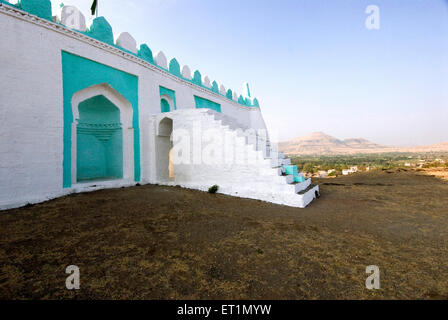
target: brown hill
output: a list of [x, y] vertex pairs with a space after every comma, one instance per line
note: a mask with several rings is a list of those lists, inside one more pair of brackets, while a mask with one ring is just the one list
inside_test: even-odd
[[346, 154], [371, 153], [398, 152], [448, 152], [448, 143], [441, 143], [428, 146], [410, 147], [396, 147], [377, 144], [362, 138], [353, 138], [342, 140], [336, 138], [321, 132], [316, 132], [309, 135], [301, 137], [288, 141], [279, 143], [279, 149], [280, 151], [290, 155], [298, 155], [296, 154], [306, 155], [321, 154], [319, 155]]

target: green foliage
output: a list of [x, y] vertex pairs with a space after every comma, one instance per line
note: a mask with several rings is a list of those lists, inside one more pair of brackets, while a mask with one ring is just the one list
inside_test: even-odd
[[393, 153], [371, 154], [341, 155], [314, 155], [292, 157], [292, 164], [296, 165], [305, 172], [314, 173], [321, 170], [326, 171], [333, 169], [336, 169], [336, 175], [341, 174], [342, 170], [347, 169], [356, 165], [360, 171], [365, 171], [368, 166], [371, 169], [383, 169], [406, 168], [405, 163], [410, 163], [414, 168], [420, 164], [427, 168], [431, 167], [444, 166], [439, 162], [434, 161], [437, 159], [448, 159], [448, 153], [442, 152], [438, 153]]
[[212, 194], [214, 194], [219, 190], [219, 186], [218, 185], [214, 185], [208, 189], [208, 192]]
[[308, 163], [308, 162], [304, 164], [303, 165], [303, 171], [306, 172], [310, 173], [314, 173], [314, 167], [312, 163]]

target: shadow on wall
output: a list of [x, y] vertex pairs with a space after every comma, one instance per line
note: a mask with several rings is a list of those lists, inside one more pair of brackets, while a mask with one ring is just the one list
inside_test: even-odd
[[166, 117], [159, 122], [158, 129], [156, 139], [156, 148], [155, 152], [156, 156], [156, 168], [157, 178], [159, 181], [166, 182], [172, 181], [174, 178], [174, 167], [172, 161], [172, 147], [173, 119]]

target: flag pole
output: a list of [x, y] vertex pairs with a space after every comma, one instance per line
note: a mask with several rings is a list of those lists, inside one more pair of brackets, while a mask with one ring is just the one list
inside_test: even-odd
[[97, 0], [97, 1], [96, 15], [96, 18], [98, 18], [99, 3], [99, 1]]

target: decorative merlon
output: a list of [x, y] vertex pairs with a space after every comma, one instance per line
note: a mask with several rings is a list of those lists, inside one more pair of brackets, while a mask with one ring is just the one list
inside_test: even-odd
[[61, 8], [55, 18], [52, 17], [51, 0], [22, 0], [16, 4], [12, 4], [5, 0], [0, 0], [0, 5], [5, 4], [14, 8], [25, 11], [40, 18], [59, 23], [69, 28], [80, 32], [85, 35], [107, 44], [121, 49], [132, 54], [141, 59], [164, 70], [177, 77], [190, 82], [200, 87], [210, 90], [214, 93], [248, 107], [259, 107], [258, 99], [251, 99], [251, 94], [247, 82], [243, 86], [243, 96], [239, 95], [235, 92], [231, 90], [226, 90], [225, 85], [220, 85], [215, 81], [211, 82], [210, 78], [206, 75], [203, 80], [201, 74], [197, 69], [191, 76], [191, 69], [185, 65], [181, 69], [179, 63], [175, 58], [171, 59], [169, 65], [166, 56], [161, 50], [154, 57], [152, 52], [148, 45], [144, 44], [140, 44], [140, 49], [137, 49], [136, 40], [127, 32], [121, 33], [115, 42], [112, 27], [104, 17], [94, 18], [89, 28], [86, 28], [86, 19], [79, 9], [74, 6], [65, 6]]

